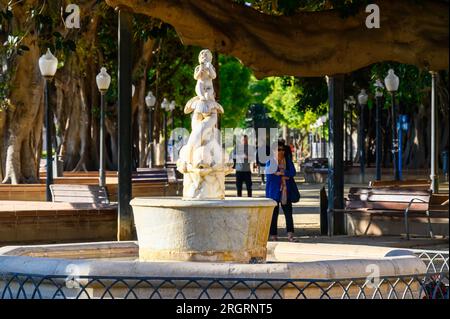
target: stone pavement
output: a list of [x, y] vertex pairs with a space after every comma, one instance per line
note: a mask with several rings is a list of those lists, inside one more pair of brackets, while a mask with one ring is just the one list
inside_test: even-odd
[[[293, 211], [295, 234], [300, 242], [309, 243], [319, 243], [365, 245], [407, 248], [420, 248], [449, 250], [449, 238], [437, 239], [432, 240], [428, 238], [414, 238], [408, 241], [398, 236], [390, 236], [376, 237], [360, 236], [356, 237], [350, 236], [336, 236], [330, 237], [324, 236], [320, 236], [320, 203], [319, 198], [320, 190], [325, 184], [308, 184], [299, 179], [298, 183], [301, 199], [299, 203], [294, 204]], [[265, 186], [261, 185], [258, 176], [253, 176], [253, 197], [265, 197]], [[287, 238], [285, 227], [286, 224], [284, 214], [280, 212], [278, 223], [279, 231], [279, 239], [283, 241]], [[235, 185], [231, 182], [231, 178], [228, 178], [226, 196], [236, 196], [236, 192]], [[440, 184], [440, 192], [448, 192], [449, 186], [448, 182]], [[348, 193], [350, 187], [363, 186], [360, 184], [346, 184], [344, 190], [344, 195]], [[245, 184], [243, 194], [246, 197]]]

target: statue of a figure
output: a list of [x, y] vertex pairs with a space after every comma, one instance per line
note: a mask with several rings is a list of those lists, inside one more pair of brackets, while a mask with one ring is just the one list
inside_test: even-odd
[[198, 81], [195, 89], [197, 96], [188, 101], [184, 110], [186, 114], [193, 113], [192, 118], [192, 131], [187, 144], [180, 150], [180, 157], [177, 163], [177, 167], [180, 172], [184, 174], [184, 198], [189, 199], [223, 199], [224, 195], [224, 176], [232, 171], [230, 161], [226, 157], [219, 142], [220, 138], [217, 128], [218, 118], [218, 114], [224, 113], [223, 107], [215, 101], [215, 94], [213, 85], [213, 81], [216, 77], [216, 72], [212, 62], [212, 53], [208, 50], [202, 50], [199, 56], [199, 64], [194, 71], [194, 78]]
[[216, 72], [214, 67], [212, 63], [212, 53], [208, 50], [203, 50], [200, 54], [199, 59], [200, 65], [196, 67], [194, 74], [194, 79], [197, 80], [197, 83], [195, 91], [197, 95], [203, 103], [196, 103], [196, 110], [201, 113], [209, 113], [209, 109], [210, 105], [206, 101], [215, 101], [215, 94], [212, 80], [216, 79]]

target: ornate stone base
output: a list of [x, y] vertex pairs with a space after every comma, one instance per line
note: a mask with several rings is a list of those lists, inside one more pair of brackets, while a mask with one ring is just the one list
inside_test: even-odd
[[183, 199], [186, 200], [199, 200], [197, 199], [206, 200], [223, 200], [225, 197], [225, 174], [222, 170], [217, 172], [209, 173], [210, 174], [201, 175], [197, 173], [185, 173], [183, 183]]
[[244, 199], [208, 200], [185, 201], [178, 198], [136, 198], [131, 203], [133, 210], [139, 244], [139, 257], [141, 261], [161, 261], [165, 260], [180, 261], [231, 262], [247, 263], [266, 261], [267, 243], [272, 215], [276, 203], [269, 199]]

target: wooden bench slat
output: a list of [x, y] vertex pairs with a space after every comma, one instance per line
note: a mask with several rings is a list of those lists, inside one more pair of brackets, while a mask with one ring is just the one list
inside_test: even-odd
[[[357, 201], [349, 201], [346, 205], [346, 209], [356, 209], [365, 208], [372, 209], [393, 210], [404, 210], [408, 207], [408, 203], [390, 202], [377, 202]], [[417, 210], [426, 211], [428, 207], [428, 203], [418, 203], [416, 202], [410, 205], [410, 210]]]
[[372, 187], [384, 187], [388, 186], [393, 187], [403, 187], [412, 185], [425, 186], [430, 187], [431, 185], [431, 181], [429, 180], [406, 180], [402, 181], [372, 181], [368, 184]]
[[415, 199], [417, 201], [421, 201], [419, 200], [425, 201], [427, 204], [429, 200], [429, 196], [419, 195], [421, 196], [413, 195], [391, 195], [383, 194], [385, 195], [371, 194], [363, 194], [357, 195], [349, 194], [348, 199], [352, 201], [362, 201], [375, 202], [379, 201], [384, 202], [397, 202], [404, 203], [408, 204], [411, 200]]
[[431, 195], [431, 191], [427, 190], [405, 189], [397, 189], [381, 188], [375, 189], [369, 188], [353, 187], [349, 189], [349, 194], [355, 194], [353, 195], [361, 194], [365, 194], [388, 195], [409, 195], [414, 196], [412, 195], [421, 196], [429, 196]]
[[54, 202], [84, 203], [105, 204], [109, 204], [108, 195], [106, 189], [102, 187], [95, 185], [80, 185], [58, 184], [54, 184], [50, 186], [53, 199]]

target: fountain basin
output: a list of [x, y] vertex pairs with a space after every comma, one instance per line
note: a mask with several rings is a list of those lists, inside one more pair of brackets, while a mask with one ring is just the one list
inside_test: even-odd
[[273, 200], [256, 198], [231, 198], [224, 200], [183, 200], [179, 198], [137, 198], [131, 201], [139, 244], [139, 260], [144, 261], [190, 261], [213, 262], [235, 262], [239, 263], [262, 262], [266, 259], [268, 238], [273, 209], [276, 204]]
[[[406, 298], [421, 298], [423, 291], [418, 280], [408, 284], [409, 278], [399, 282], [396, 277], [417, 275], [426, 273], [426, 265], [410, 251], [404, 249], [364, 246], [268, 242], [267, 264], [250, 264], [211, 262], [198, 263], [190, 262], [139, 262], [138, 257], [138, 242], [106, 242], [56, 245], [9, 247], [0, 248], [0, 298], [150, 298], [218, 298], [247, 298], [254, 296], [261, 298], [344, 298], [360, 298], [362, 290], [368, 298], [377, 293], [387, 296], [392, 290], [400, 296], [406, 292]], [[392, 277], [392, 280], [382, 282], [377, 288], [364, 284], [368, 277], [373, 274], [374, 269], [377, 269], [377, 275], [383, 277]], [[20, 286], [13, 277], [17, 274], [26, 274], [26, 279]], [[76, 281], [82, 287], [72, 286], [72, 280]], [[353, 284], [347, 288], [349, 278], [353, 278]], [[340, 283], [329, 287], [334, 280]], [[40, 280], [39, 276], [49, 278]]]

